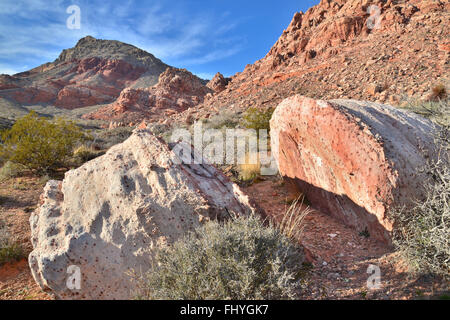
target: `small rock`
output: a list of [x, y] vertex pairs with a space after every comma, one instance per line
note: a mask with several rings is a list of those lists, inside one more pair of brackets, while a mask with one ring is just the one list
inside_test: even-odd
[[383, 87], [377, 84], [369, 84], [366, 89], [368, 94], [374, 96], [378, 93], [381, 93], [383, 91]]
[[329, 237], [334, 238], [338, 235], [334, 233], [331, 234], [328, 234]]

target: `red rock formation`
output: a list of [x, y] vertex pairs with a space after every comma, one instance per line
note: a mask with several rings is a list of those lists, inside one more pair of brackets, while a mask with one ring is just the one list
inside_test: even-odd
[[[252, 65], [247, 65], [243, 71], [235, 74], [225, 90], [210, 97], [202, 104], [198, 106], [195, 118], [202, 118], [209, 114], [232, 107], [241, 111], [249, 107], [275, 107], [284, 99], [296, 93], [322, 99], [346, 98], [399, 104], [412, 100], [426, 99], [433, 87], [442, 82], [449, 90], [447, 78], [450, 73], [450, 53], [448, 49], [450, 10], [450, 1], [426, 0], [365, 1], [359, 0], [322, 0], [318, 5], [311, 8], [305, 13], [300, 12], [295, 14], [292, 21], [266, 56]], [[369, 13], [369, 7], [376, 4], [380, 10], [379, 19], [371, 20], [377, 16], [376, 10]], [[174, 116], [170, 121], [180, 118], [181, 123], [187, 116], [188, 112]], [[374, 92], [367, 90], [368, 87], [383, 88]], [[372, 29], [368, 27], [374, 22], [379, 27]]]
[[332, 100], [328, 102], [296, 95], [285, 100], [275, 110], [271, 123], [272, 150], [278, 162], [280, 173], [284, 176], [295, 180], [313, 206], [325, 213], [332, 215], [360, 231], [367, 229], [373, 238], [388, 242], [392, 226], [386, 215], [388, 208], [393, 205], [408, 205], [413, 198], [423, 197], [423, 187], [426, 177], [416, 170], [426, 164], [426, 159], [433, 156], [433, 150], [425, 151], [433, 148], [433, 124], [417, 115], [396, 109], [387, 105], [349, 100]]
[[100, 40], [89, 37], [80, 40], [74, 48], [63, 51], [58, 59], [51, 63], [47, 63], [34, 69], [11, 76], [4, 75], [0, 76], [0, 96], [24, 104], [31, 104], [48, 103], [63, 108], [71, 109], [93, 105], [113, 102], [124, 88], [133, 85], [145, 75], [144, 85], [154, 85], [159, 74], [168, 67], [150, 54], [135, 47], [116, 41]]
[[325, 53], [329, 47], [337, 47], [359, 37], [366, 37], [373, 32], [394, 31], [395, 25], [402, 25], [407, 24], [412, 16], [418, 12], [426, 14], [434, 10], [438, 11], [445, 10], [444, 4], [438, 1], [420, 1], [416, 0], [410, 1], [375, 1], [371, 2], [355, 0], [322, 0], [319, 5], [313, 7], [305, 13], [301, 12], [296, 13], [291, 23], [268, 54], [265, 59], [273, 59], [276, 67], [276, 59], [285, 61], [294, 56], [310, 57], [313, 51], [313, 57]]
[[211, 89], [215, 92], [217, 93], [221, 92], [226, 89], [227, 84], [228, 84], [231, 79], [229, 78], [225, 78], [222, 74], [218, 72], [212, 79], [208, 82], [207, 87]]
[[121, 92], [119, 97], [115, 102], [100, 109], [94, 112], [83, 116], [86, 119], [115, 120], [125, 123], [135, 122], [139, 122], [144, 119], [157, 119], [162, 115], [181, 112], [202, 102], [207, 93], [212, 93], [212, 90], [205, 86], [200, 79], [184, 69], [169, 68], [160, 75], [157, 85], [144, 89], [140, 89], [126, 88]]

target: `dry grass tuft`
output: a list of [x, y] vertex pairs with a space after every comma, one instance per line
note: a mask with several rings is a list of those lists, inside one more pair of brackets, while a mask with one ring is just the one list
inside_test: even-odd
[[291, 204], [286, 210], [281, 221], [277, 226], [281, 232], [283, 234], [290, 239], [298, 242], [300, 239], [304, 229], [304, 218], [313, 211], [309, 206], [304, 206], [304, 196], [301, 197], [296, 199]]

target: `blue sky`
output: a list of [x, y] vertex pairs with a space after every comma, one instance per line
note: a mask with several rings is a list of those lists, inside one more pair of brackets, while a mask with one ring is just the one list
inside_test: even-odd
[[[243, 70], [246, 64], [250, 64], [265, 56], [297, 11], [305, 11], [310, 7], [319, 3], [319, 0], [276, 1], [234, 0], [212, 0], [206, 1], [194, 0], [184, 1], [170, 0], [147, 1], [129, 0], [116, 1], [84, 0], [73, 1], [55, 0], [0, 0], [0, 73], [11, 74], [27, 70], [57, 58], [62, 49], [73, 47], [82, 36], [90, 35], [102, 39], [117, 40], [132, 44], [153, 54], [169, 65], [185, 68], [204, 78], [209, 78], [218, 71], [228, 76]], [[70, 15], [65, 11], [72, 4], [78, 5], [81, 11], [81, 29], [67, 29], [66, 22]]]

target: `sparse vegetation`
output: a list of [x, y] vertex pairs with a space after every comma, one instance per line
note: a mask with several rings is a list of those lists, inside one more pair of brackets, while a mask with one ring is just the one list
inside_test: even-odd
[[365, 229], [360, 232], [359, 235], [360, 236], [366, 238], [370, 238], [370, 232], [369, 232], [367, 227], [365, 227]]
[[83, 144], [75, 149], [73, 153], [75, 160], [78, 164], [82, 164], [104, 154], [105, 152], [101, 150], [97, 150], [91, 146], [90, 146]]
[[92, 146], [96, 146], [95, 150], [106, 150], [115, 145], [123, 142], [130, 137], [134, 128], [132, 127], [117, 127], [117, 128], [106, 130], [103, 129], [96, 133], [94, 133], [94, 138], [92, 142]]
[[19, 260], [25, 258], [25, 253], [23, 249], [19, 244], [15, 243], [6, 243], [5, 245], [1, 245], [0, 248], [0, 265], [2, 265], [6, 263], [14, 262]]
[[139, 286], [138, 299], [191, 299], [195, 300], [208, 299], [291, 299], [296, 298], [301, 288], [303, 254], [300, 247], [293, 243], [275, 227], [266, 225], [256, 216], [234, 218], [223, 223], [213, 221], [209, 222], [186, 237], [176, 242], [171, 246], [160, 250], [156, 256], [156, 260], [152, 269], [142, 277], [137, 278]]
[[437, 123], [442, 126], [450, 126], [450, 100], [439, 100], [441, 101], [421, 102], [413, 102], [408, 104], [405, 108], [410, 110]]
[[83, 140], [86, 136], [80, 128], [72, 122], [61, 119], [51, 120], [43, 117], [39, 117], [35, 112], [31, 112], [19, 120], [8, 130], [4, 131], [1, 138], [3, 143], [0, 149], [1, 158], [23, 166], [39, 174], [45, 174], [45, 173], [65, 166], [76, 144]]
[[239, 123], [239, 119], [240, 115], [232, 112], [226, 111], [225, 111], [216, 115], [209, 118], [210, 119], [205, 119], [203, 120], [205, 128], [217, 129], [228, 128], [235, 128], [237, 127]]
[[25, 257], [25, 253], [22, 247], [17, 243], [13, 241], [11, 236], [8, 231], [3, 221], [0, 220], [0, 266], [6, 263], [13, 262], [21, 259]]
[[394, 243], [403, 255], [414, 273], [431, 273], [450, 278], [450, 242], [449, 238], [450, 230], [450, 167], [449, 163], [450, 139], [450, 127], [445, 126], [436, 138], [440, 152], [437, 160], [429, 160], [427, 166], [421, 169], [427, 173], [429, 180], [425, 182], [426, 198], [422, 201], [417, 200], [412, 208], [396, 208], [390, 211], [395, 222], [394, 229]]
[[448, 98], [447, 91], [445, 85], [441, 84], [438, 84], [432, 88], [432, 92], [429, 99], [432, 101], [440, 101]]
[[0, 182], [5, 180], [19, 176], [24, 170], [25, 169], [22, 165], [8, 161], [0, 168]]
[[[241, 164], [239, 164], [238, 169], [239, 175], [239, 179], [241, 182], [250, 183], [254, 182], [254, 181], [260, 177], [261, 167], [261, 165], [259, 159], [259, 155], [257, 154], [250, 155], [249, 153], [246, 153], [245, 158], [245, 163]], [[256, 163], [255, 161], [251, 161], [253, 157], [254, 158], [256, 159]]]

